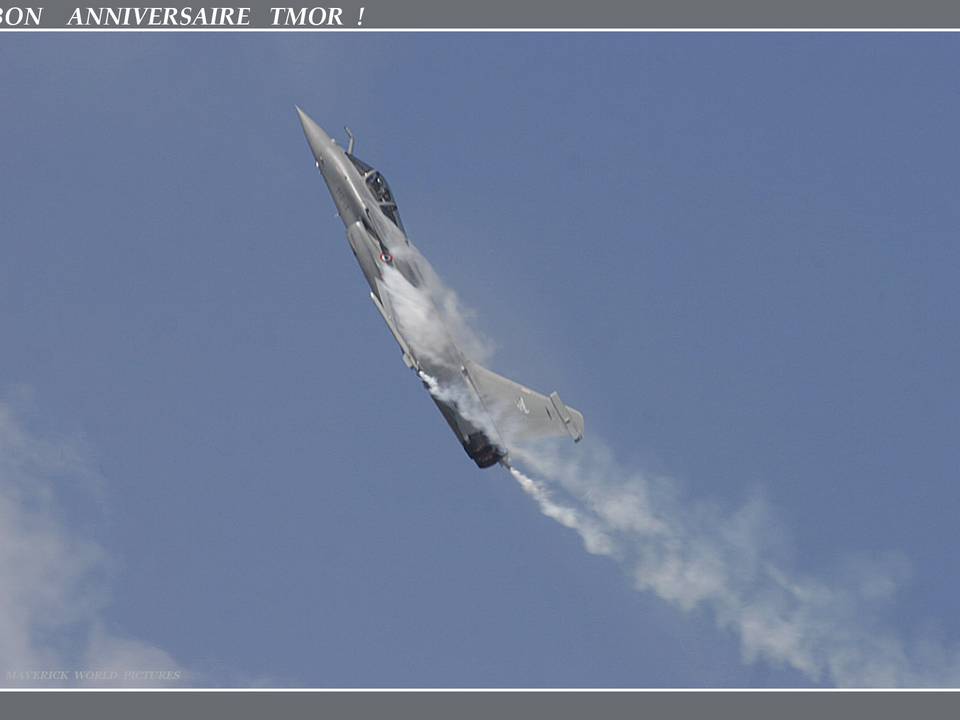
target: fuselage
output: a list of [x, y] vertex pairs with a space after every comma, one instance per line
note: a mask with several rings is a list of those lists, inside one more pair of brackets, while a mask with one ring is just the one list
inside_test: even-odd
[[[404, 326], [402, 313], [395, 313], [393, 307], [398, 297], [415, 296], [418, 301], [431, 301], [429, 292], [419, 292], [429, 276], [428, 264], [406, 236], [392, 191], [381, 173], [352, 154], [345, 151], [303, 111], [297, 108], [309, 146], [345, 227], [348, 241], [368, 284], [377, 307], [400, 346], [407, 365], [452, 391], [452, 395], [475, 392], [466, 376], [464, 355], [442, 323], [440, 312], [432, 315], [430, 343], [424, 343], [417, 333]], [[442, 399], [431, 393], [432, 398], [470, 457], [481, 467], [489, 467], [505, 457], [505, 451], [480, 428], [480, 424], [467, 419], [455, 401]]]

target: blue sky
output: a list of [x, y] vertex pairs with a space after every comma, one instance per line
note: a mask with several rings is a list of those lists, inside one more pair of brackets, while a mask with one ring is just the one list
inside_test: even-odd
[[[2, 670], [101, 665], [181, 667], [188, 682], [219, 685], [392, 686], [788, 686], [830, 683], [775, 660], [745, 658], [737, 632], [717, 627], [709, 606], [686, 609], [634, 588], [617, 563], [585, 552], [577, 535], [544, 517], [504, 472], [474, 468], [409, 370], [373, 309], [292, 107], [298, 103], [333, 134], [348, 123], [360, 140], [356, 153], [388, 176], [409, 233], [496, 344], [493, 369], [544, 391], [556, 389], [585, 415], [588, 445], [609, 447], [619, 468], [672, 479], [683, 504], [709, 503], [728, 512], [760, 496], [775, 520], [761, 539], [793, 573], [836, 587], [878, 567], [896, 589], [870, 605], [871, 622], [937, 667], [952, 663], [960, 632], [955, 610], [958, 489], [958, 180], [957, 38], [937, 34], [111, 34], [4, 35], [0, 48], [0, 199], [0, 376], [8, 542], [1, 600], [9, 617]], [[52, 536], [49, 574], [30, 580], [31, 543]], [[52, 593], [55, 609], [27, 610]], [[23, 487], [46, 489], [25, 501]]]

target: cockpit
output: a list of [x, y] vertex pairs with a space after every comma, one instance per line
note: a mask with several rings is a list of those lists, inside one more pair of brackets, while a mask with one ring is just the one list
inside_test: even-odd
[[400, 230], [405, 232], [399, 214], [396, 202], [387, 182], [383, 175], [378, 171], [352, 154], [347, 152], [347, 156], [361, 175], [383, 212]]

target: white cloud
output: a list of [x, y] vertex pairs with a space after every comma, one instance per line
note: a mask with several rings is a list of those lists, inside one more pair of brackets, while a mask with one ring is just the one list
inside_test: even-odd
[[[145, 686], [183, 683], [187, 674], [166, 651], [110, 631], [104, 612], [107, 602], [106, 574], [111, 561], [104, 548], [75, 529], [66, 516], [65, 499], [75, 496], [95, 497], [99, 490], [99, 478], [86, 458], [82, 443], [66, 438], [48, 439], [30, 431], [9, 403], [0, 401], [0, 684], [8, 686], [122, 685]], [[77, 677], [76, 671], [100, 671], [99, 679]]]

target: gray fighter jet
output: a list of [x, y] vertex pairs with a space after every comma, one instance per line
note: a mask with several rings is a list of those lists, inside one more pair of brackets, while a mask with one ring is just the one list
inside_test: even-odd
[[[467, 454], [482, 468], [506, 462], [509, 442], [568, 435], [576, 442], [583, 437], [584, 421], [581, 413], [563, 403], [556, 391], [547, 397], [495, 373], [466, 357], [454, 337], [454, 329], [445, 326], [444, 316], [427, 289], [433, 275], [428, 263], [409, 241], [400, 218], [395, 198], [383, 174], [354, 155], [354, 137], [348, 130], [348, 148], [344, 150], [298, 106], [297, 111], [317, 167], [323, 177], [345, 227], [347, 238], [371, 291], [370, 297], [399, 345], [405, 365], [416, 371]], [[427, 318], [430, 327], [415, 326], [410, 318]], [[406, 311], [418, 302], [432, 307], [414, 307], [412, 312]]]

